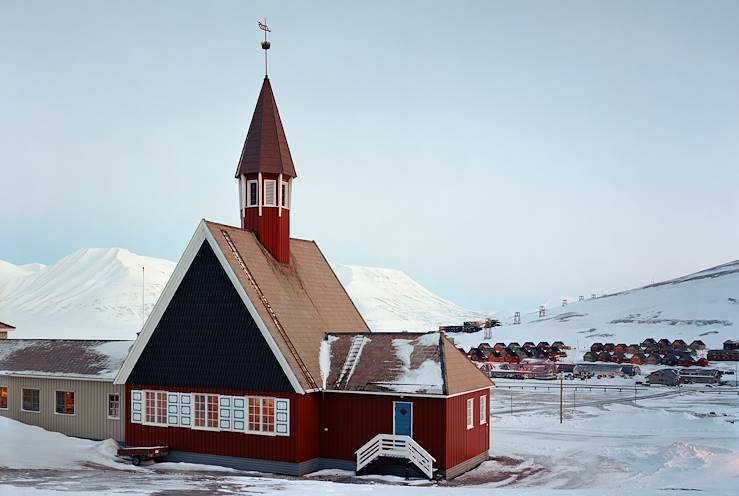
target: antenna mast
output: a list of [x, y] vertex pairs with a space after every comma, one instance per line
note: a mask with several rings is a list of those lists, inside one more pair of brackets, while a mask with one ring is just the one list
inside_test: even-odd
[[266, 23], [266, 17], [263, 23], [258, 20], [258, 25], [260, 30], [264, 31], [264, 40], [261, 44], [262, 49], [264, 50], [265, 64], [265, 77], [268, 77], [268, 63], [267, 52], [270, 48], [271, 44], [267, 38], [267, 33], [271, 31]]
[[146, 267], [142, 266], [142, 331], [145, 324], [145, 268]]

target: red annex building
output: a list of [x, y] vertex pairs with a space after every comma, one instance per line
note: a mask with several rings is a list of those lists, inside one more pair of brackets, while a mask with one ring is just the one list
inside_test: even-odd
[[490, 381], [443, 334], [371, 333], [315, 242], [290, 238], [291, 195], [296, 173], [269, 79], [265, 77], [236, 173], [239, 187], [241, 227], [229, 226], [202, 220], [115, 381], [126, 386], [126, 443], [132, 446], [170, 446], [170, 460], [218, 464], [242, 469], [300, 475], [327, 467], [361, 471], [411, 469], [427, 476], [453, 477], [485, 461], [490, 446], [489, 419]]

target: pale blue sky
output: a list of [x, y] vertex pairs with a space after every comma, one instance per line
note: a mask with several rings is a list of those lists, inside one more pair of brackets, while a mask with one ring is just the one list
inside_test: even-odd
[[739, 1], [281, 2], [151, 2], [45, 2], [0, 0], [0, 258], [16, 263], [51, 262], [80, 247], [122, 246], [141, 254], [177, 260], [201, 217], [236, 224], [238, 213], [234, 171], [264, 74], [256, 20], [265, 16], [273, 29], [270, 74], [299, 176], [294, 189], [293, 235], [317, 240], [328, 258], [334, 262], [400, 268], [434, 291], [464, 305], [484, 310], [530, 308], [545, 298], [616, 290], [739, 259]]

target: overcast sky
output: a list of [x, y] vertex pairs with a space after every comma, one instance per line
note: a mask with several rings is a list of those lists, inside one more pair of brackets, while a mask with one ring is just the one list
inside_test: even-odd
[[265, 16], [272, 29], [270, 75], [298, 174], [294, 189], [293, 236], [315, 239], [332, 262], [400, 268], [430, 289], [465, 306], [483, 310], [526, 310], [554, 297], [615, 291], [739, 259], [739, 1], [665, 1], [293, 2], [202, 1], [48, 2], [0, 0], [0, 258], [14, 263], [53, 262], [78, 248], [121, 246], [140, 254], [178, 260], [200, 218], [238, 224], [237, 186], [233, 176], [264, 73], [257, 20]]

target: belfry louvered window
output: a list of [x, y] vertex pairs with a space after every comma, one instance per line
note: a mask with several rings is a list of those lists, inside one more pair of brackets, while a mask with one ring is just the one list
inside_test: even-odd
[[271, 207], [277, 206], [276, 199], [276, 180], [265, 180], [264, 183], [265, 193], [264, 202], [264, 206], [273, 206]]

